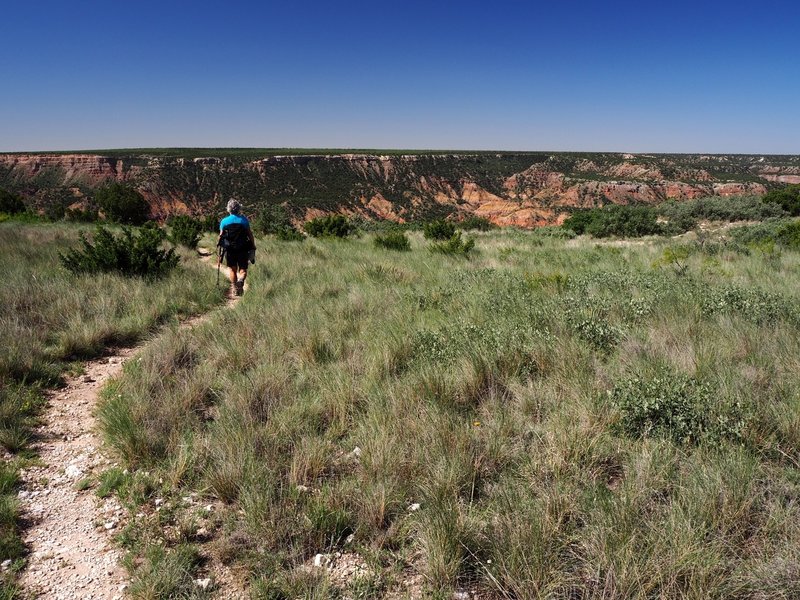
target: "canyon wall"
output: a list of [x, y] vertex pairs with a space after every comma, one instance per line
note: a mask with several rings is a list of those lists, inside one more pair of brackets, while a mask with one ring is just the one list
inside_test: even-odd
[[445, 216], [478, 215], [500, 225], [531, 227], [561, 222], [572, 210], [612, 203], [658, 203], [666, 200], [765, 193], [770, 186], [800, 182], [800, 156], [695, 155], [642, 155], [611, 153], [571, 153], [357, 154], [286, 154], [220, 151], [218, 156], [196, 156], [197, 152], [112, 151], [107, 154], [77, 153], [0, 154], [0, 188], [20, 193], [32, 206], [43, 211], [50, 202], [59, 201], [74, 206], [90, 205], [93, 190], [110, 181], [124, 182], [137, 188], [149, 202], [153, 217], [162, 219], [175, 214], [206, 214], [219, 211], [229, 196], [242, 198], [249, 213], [266, 204], [282, 204], [299, 220], [330, 212], [397, 221]]

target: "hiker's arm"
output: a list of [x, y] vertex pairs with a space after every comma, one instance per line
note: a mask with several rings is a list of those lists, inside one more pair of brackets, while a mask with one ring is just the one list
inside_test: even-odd
[[247, 233], [253, 249], [257, 248], [256, 247], [254, 236], [251, 228], [247, 228]]

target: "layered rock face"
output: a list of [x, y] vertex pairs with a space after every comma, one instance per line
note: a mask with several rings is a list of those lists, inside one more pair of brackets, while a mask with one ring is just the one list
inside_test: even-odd
[[64, 183], [82, 181], [91, 184], [98, 184], [110, 179], [119, 179], [123, 171], [122, 160], [101, 156], [85, 154], [6, 154], [0, 156], [0, 167], [13, 171], [17, 177], [33, 179], [38, 175], [56, 170], [62, 172]]
[[278, 155], [271, 153], [220, 151], [220, 156], [165, 155], [130, 152], [104, 156], [92, 154], [0, 154], [0, 187], [17, 191], [41, 204], [53, 188], [70, 189], [78, 199], [90, 198], [95, 187], [110, 181], [124, 181], [136, 187], [150, 203], [153, 216], [161, 219], [173, 214], [200, 214], [219, 209], [230, 196], [239, 196], [253, 212], [262, 204], [282, 203], [298, 220], [332, 212], [399, 221], [437, 216], [476, 214], [500, 225], [528, 227], [559, 223], [575, 208], [586, 208], [611, 203], [657, 203], [668, 199], [681, 200], [708, 196], [763, 195], [771, 184], [800, 183], [800, 156], [579, 154], [504, 153], [379, 155], [360, 154]]

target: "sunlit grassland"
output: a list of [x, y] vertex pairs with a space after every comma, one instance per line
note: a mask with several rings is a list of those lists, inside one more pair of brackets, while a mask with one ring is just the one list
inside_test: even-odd
[[[425, 597], [447, 597], [458, 588], [497, 598], [791, 598], [800, 595], [800, 311], [800, 256], [793, 252], [736, 252], [724, 246], [654, 238], [637, 244], [558, 239], [545, 232], [497, 231], [476, 235], [478, 252], [469, 260], [429, 253], [421, 236], [412, 233], [412, 252], [397, 253], [373, 247], [371, 235], [353, 240], [261, 241], [248, 292], [234, 310], [220, 312], [207, 324], [161, 336], [108, 388], [100, 414], [107, 442], [132, 469], [129, 486], [150, 482], [134, 504], [148, 503], [156, 492], [177, 499], [189, 489], [225, 502], [228, 510], [207, 523], [221, 558], [247, 569], [254, 598], [331, 597], [341, 593], [320, 573], [297, 568], [317, 554], [341, 549], [360, 553], [370, 564], [372, 579], [351, 584], [365, 598], [403, 592], [410, 575], [421, 573]], [[181, 555], [198, 542], [189, 527], [185, 536], [157, 541]], [[124, 540], [138, 553], [147, 545], [133, 523]], [[688, 257], [675, 261], [665, 247], [688, 243]], [[135, 577], [145, 588], [154, 564], [149, 558]], [[175, 508], [175, 524], [194, 516]]]
[[187, 253], [181, 267], [164, 280], [153, 282], [110, 275], [91, 277], [70, 275], [59, 263], [58, 254], [77, 244], [80, 227], [68, 225], [27, 225], [15, 222], [0, 223], [0, 348], [0, 440], [5, 456], [0, 471], [0, 561], [15, 560], [13, 569], [4, 572], [1, 595], [10, 593], [13, 586], [8, 576], [20, 567], [24, 551], [18, 535], [16, 490], [18, 462], [28, 456], [31, 431], [41, 407], [44, 389], [59, 384], [65, 372], [80, 370], [80, 360], [99, 356], [109, 347], [134, 343], [173, 318], [201, 313], [220, 302], [222, 295], [214, 286], [213, 272]]

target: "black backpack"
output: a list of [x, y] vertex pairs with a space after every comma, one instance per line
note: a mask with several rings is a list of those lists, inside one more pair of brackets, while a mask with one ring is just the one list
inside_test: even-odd
[[250, 240], [247, 232], [248, 228], [243, 225], [238, 223], [234, 223], [225, 226], [222, 231], [222, 237], [220, 238], [219, 245], [223, 250], [231, 252], [237, 252], [250, 249]]

